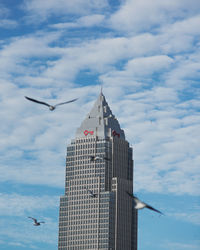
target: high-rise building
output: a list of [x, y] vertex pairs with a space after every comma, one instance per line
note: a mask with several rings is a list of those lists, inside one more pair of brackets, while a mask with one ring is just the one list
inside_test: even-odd
[[137, 212], [134, 210], [132, 200], [126, 192], [133, 193], [133, 167], [132, 150], [125, 138], [124, 132], [109, 107], [102, 92], [90, 112], [77, 130], [75, 138], [67, 148], [66, 171], [65, 195], [60, 198], [59, 231], [59, 235], [58, 250], [102, 249], [109, 250], [137, 250]]

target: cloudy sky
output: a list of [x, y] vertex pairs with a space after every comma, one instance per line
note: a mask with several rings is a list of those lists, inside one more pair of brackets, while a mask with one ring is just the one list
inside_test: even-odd
[[[166, 215], [161, 216], [145, 210], [139, 211], [138, 250], [195, 250], [200, 248], [200, 118], [200, 90], [199, 86], [200, 72], [200, 0], [194, 0], [60, 0], [1, 0], [0, 7], [0, 145], [0, 244], [1, 250], [36, 249], [57, 250], [59, 196], [64, 194], [64, 185], [66, 146], [74, 137], [76, 129], [89, 111], [99, 94], [101, 87], [109, 105], [119, 121], [134, 151], [134, 190], [138, 197], [160, 210]], [[53, 112], [48, 111], [47, 107], [29, 102], [23, 96], [29, 96], [53, 104], [79, 97], [78, 101], [58, 108]], [[47, 222], [40, 227], [33, 227], [32, 222], [27, 216], [36, 217]]]

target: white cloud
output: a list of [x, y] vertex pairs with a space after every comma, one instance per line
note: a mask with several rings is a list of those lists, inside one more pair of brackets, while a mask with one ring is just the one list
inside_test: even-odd
[[200, 130], [198, 113], [194, 110], [198, 107], [198, 102], [194, 102], [196, 105], [190, 108], [189, 114], [187, 108], [183, 108], [176, 104], [179, 102], [182, 103], [179, 98], [175, 89], [171, 88], [165, 88], [159, 86], [152, 89], [130, 95], [130, 92], [127, 99], [120, 101], [117, 99], [120, 97], [113, 97], [115, 101], [110, 108], [114, 107], [114, 114], [118, 117], [121, 124], [125, 131], [127, 139], [133, 144], [135, 168], [135, 187], [137, 191], [142, 190], [147, 190], [153, 192], [167, 192], [179, 194], [189, 193], [188, 194], [198, 195], [200, 188], [199, 184], [200, 172], [198, 167], [199, 143], [198, 131]]
[[6, 8], [4, 4], [0, 3], [0, 18], [4, 18], [9, 16], [10, 12], [10, 11], [7, 7]]
[[[28, 249], [33, 248], [37, 248], [37, 242], [47, 243], [52, 245], [56, 245], [57, 241], [58, 222], [53, 219], [47, 216], [52, 215], [54, 211], [58, 211], [59, 201], [59, 197], [51, 195], [41, 195], [37, 196], [31, 195], [22, 195], [15, 193], [10, 194], [0, 193], [0, 211], [1, 215], [0, 220], [1, 225], [0, 232], [0, 244], [6, 244], [6, 240], [11, 245], [16, 246], [20, 246]], [[33, 221], [31, 219], [27, 218], [28, 216], [35, 217], [39, 220], [46, 221], [41, 227], [36, 229], [33, 225]], [[56, 218], [57, 221], [57, 215]]]
[[0, 27], [5, 29], [16, 28], [18, 24], [15, 20], [6, 19], [2, 19], [1, 21], [0, 19]]
[[192, 93], [193, 89], [191, 86], [196, 83], [194, 82], [197, 81], [198, 83], [198, 79], [200, 75], [198, 69], [200, 64], [200, 60], [193, 54], [199, 55], [199, 49], [194, 53], [190, 53], [192, 54], [185, 56], [187, 57], [182, 56], [175, 61], [177, 61], [176, 65], [177, 66], [166, 75], [166, 81], [168, 85], [181, 90], [188, 90], [184, 93], [187, 94]]
[[199, 248], [199, 242], [190, 243], [174, 242], [166, 242], [168, 243], [164, 242], [166, 243], [164, 244], [163, 243], [162, 248], [163, 246], [164, 245], [164, 247], [169, 250], [175, 250], [173, 249], [180, 250], [192, 250], [192, 249], [196, 250], [194, 249], [198, 250]]
[[163, 27], [162, 32], [165, 33], [173, 35], [179, 35], [183, 34], [188, 35], [195, 35], [199, 34], [198, 24], [200, 21], [200, 14], [194, 16], [181, 20], [182, 21], [177, 21], [171, 25], [167, 26], [167, 25]]
[[[110, 72], [100, 78], [103, 80], [109, 83], [113, 78], [116, 83], [116, 79], [123, 78], [123, 76], [126, 80], [127, 78], [136, 79], [139, 77], [144, 81], [146, 77], [149, 77], [153, 75], [153, 74], [160, 73], [160, 71], [167, 71], [171, 64], [173, 64], [173, 59], [167, 56], [163, 55], [156, 55], [158, 56], [144, 57], [140, 57], [127, 61], [127, 63], [124, 68], [124, 70], [118, 71], [117, 70]], [[133, 80], [132, 83], [133, 85]]]
[[[17, 25], [15, 33], [20, 35], [15, 37], [7, 31], [8, 37], [0, 41], [0, 83], [1, 87], [0, 98], [1, 107], [0, 112], [1, 121], [0, 138], [0, 181], [4, 191], [9, 187], [9, 193], [0, 193], [0, 244], [8, 244], [7, 248], [41, 249], [41, 244], [48, 244], [43, 248], [53, 249], [57, 248], [59, 198], [49, 193], [60, 189], [64, 190], [66, 146], [75, 136], [75, 132], [91, 108], [99, 93], [101, 83], [109, 105], [125, 131], [126, 137], [133, 147], [134, 168], [134, 192], [154, 193], [159, 199], [157, 207], [166, 214], [166, 218], [178, 227], [184, 225], [195, 228], [199, 227], [199, 206], [195, 207], [192, 202], [200, 193], [199, 175], [200, 145], [199, 135], [200, 125], [199, 110], [200, 106], [198, 85], [199, 81], [199, 1], [120, 0], [121, 6], [108, 6], [108, 1], [80, 1], [31, 0], [24, 1], [23, 10], [18, 10], [22, 15], [17, 22], [11, 16], [13, 9], [0, 8], [0, 19], [11, 28]], [[79, 97], [79, 100], [71, 104], [58, 107], [54, 112], [50, 112], [47, 107], [27, 101], [25, 95], [54, 104], [55, 103]], [[177, 241], [162, 245], [162, 249], [198, 249], [196, 242], [182, 242]], [[31, 220], [26, 217], [30, 215], [46, 222], [42, 227], [34, 227]], [[170, 199], [174, 199], [174, 212], [170, 205]], [[184, 195], [186, 195], [189, 208], [185, 207]], [[27, 26], [27, 22], [36, 22], [34, 26]]]
[[10, 19], [9, 17], [11, 13], [10, 14], [10, 10], [1, 3], [0, 4], [0, 28], [5, 29], [9, 29], [16, 28], [18, 25], [17, 21], [13, 20], [15, 19]]
[[108, 3], [107, 0], [76, 0], [72, 1], [60, 0], [46, 0], [42, 1], [38, 0], [31, 0], [27, 1], [24, 1], [23, 8], [29, 13], [28, 17], [29, 21], [40, 22], [45, 20], [49, 17], [53, 15], [65, 15], [70, 14], [81, 15], [79, 14], [85, 15], [91, 13], [97, 13], [108, 7]]
[[165, 55], [157, 55], [159, 56], [146, 57], [129, 60], [126, 66], [127, 75], [128, 73], [129, 75], [131, 71], [132, 75], [137, 77], [138, 75], [144, 77], [147, 75], [151, 75], [160, 71], [160, 70], [164, 70], [166, 71], [169, 66], [173, 63], [173, 59]]
[[[57, 187], [64, 187], [65, 156], [66, 152], [66, 145], [73, 137], [77, 128], [88, 111], [86, 100], [94, 95], [99, 90], [95, 89], [91, 90], [90, 87], [71, 89], [65, 88], [66, 91], [54, 90], [43, 90], [28, 88], [24, 89], [18, 88], [13, 84], [7, 82], [2, 89], [1, 96], [1, 106], [0, 115], [4, 118], [4, 122], [1, 124], [0, 139], [1, 152], [0, 157], [0, 178], [2, 182], [11, 181], [19, 183], [34, 184], [39, 184]], [[37, 99], [46, 101], [53, 104], [79, 97], [79, 101], [58, 107], [54, 112], [49, 111], [47, 107], [30, 102], [24, 98], [24, 94]], [[49, 97], [53, 94], [57, 96], [56, 100]], [[78, 114], [76, 117], [74, 114]]]
[[44, 224], [40, 227], [34, 227], [31, 219], [30, 219], [26, 217], [12, 217], [12, 221], [10, 217], [8, 217], [0, 218], [1, 227], [0, 230], [0, 238], [5, 239], [5, 241], [0, 244], [4, 244], [16, 246], [20, 246], [26, 249], [40, 249], [41, 244], [45, 243], [49, 245], [49, 249], [55, 249], [55, 248], [57, 244], [58, 226], [58, 222], [51, 219], [52, 218], [44, 217], [40, 218], [45, 220], [45, 224]]
[[20, 195], [16, 193], [10, 194], [8, 194], [0, 193], [0, 210], [1, 216], [23, 216], [27, 215], [30, 216], [30, 213], [34, 213], [39, 210], [44, 210], [48, 208], [53, 208], [58, 207], [59, 199], [57, 196], [49, 196], [45, 195], [39, 196], [30, 196]]
[[[184, 15], [183, 9], [188, 6], [185, 1], [180, 1], [161, 3], [150, 1], [152, 14], [161, 11], [157, 19], [161, 26], [155, 34], [143, 33], [139, 35], [133, 35], [129, 25], [125, 36], [116, 36], [111, 33], [99, 34], [99, 39], [90, 39], [85, 36], [68, 38], [68, 34], [61, 30], [54, 32], [42, 31], [4, 41], [1, 51], [1, 107], [0, 114], [3, 118], [1, 134], [2, 164], [0, 177], [2, 181], [10, 180], [14, 182], [60, 186], [64, 186], [65, 151], [66, 141], [74, 137], [75, 130], [80, 124], [96, 97], [99, 90], [92, 85], [87, 85], [91, 80], [86, 78], [85, 83], [78, 84], [74, 83], [80, 72], [87, 70], [103, 83], [104, 91], [110, 105], [125, 130], [127, 139], [134, 145], [135, 173], [135, 178], [138, 190], [147, 189], [153, 191], [198, 194], [198, 165], [199, 143], [197, 139], [199, 127], [198, 110], [200, 104], [196, 96], [196, 87], [190, 100], [184, 100], [181, 96], [192, 90], [193, 85], [199, 76], [199, 50], [192, 51], [193, 43], [200, 31], [196, 28], [200, 17], [191, 15], [196, 15], [195, 7], [198, 3], [194, 1]], [[54, 13], [62, 12], [60, 2], [48, 1], [29, 1], [26, 6], [31, 14], [43, 13], [45, 18]], [[155, 25], [156, 19], [150, 15], [145, 20], [143, 16], [147, 10], [142, 10], [141, 17], [129, 13], [133, 5], [133, 1], [126, 1], [119, 11], [110, 19], [116, 24], [115, 17], [122, 15], [126, 9], [128, 15], [124, 20], [118, 19], [120, 25], [126, 22], [136, 25], [143, 17], [144, 24]], [[105, 24], [107, 14], [88, 12], [71, 23], [78, 27], [88, 27]], [[77, 97], [81, 97], [79, 101], [71, 105], [59, 108], [54, 112], [48, 112], [45, 107], [31, 103], [24, 99], [24, 95], [54, 103]], [[144, 6], [145, 1], [135, 1], [134, 13]], [[166, 17], [172, 10], [173, 22], [167, 21]], [[56, 24], [61, 27], [70, 24], [70, 18], [66, 24], [64, 18], [62, 23]], [[174, 12], [181, 6], [176, 20]], [[86, 2], [90, 7], [94, 8], [93, 2]], [[143, 179], [143, 172], [149, 173], [147, 177]], [[190, 164], [190, 174], [186, 167]], [[63, 10], [67, 7], [69, 3], [65, 3]], [[137, 30], [141, 29], [140, 23]]]
[[198, 211], [196, 211], [197, 209], [193, 208], [191, 210], [193, 211], [188, 211], [187, 213], [185, 212], [181, 212], [179, 213], [175, 212], [170, 214], [169, 212], [168, 215], [173, 217], [177, 219], [178, 220], [180, 220], [188, 222], [196, 225], [200, 225], [200, 217], [199, 206], [198, 208]]
[[116, 13], [113, 14], [110, 19], [110, 23], [113, 28], [124, 31], [128, 31], [133, 33], [138, 32], [143, 32], [149, 30], [149, 29], [156, 30], [167, 23], [172, 23], [178, 19], [182, 19], [186, 17], [189, 17], [194, 14], [199, 13], [199, 1], [193, 0], [189, 2], [186, 0], [178, 0], [174, 1], [170, 0], [165, 1], [153, 0], [127, 0]]
[[[56, 48], [51, 48], [50, 43], [57, 40], [61, 34], [54, 32], [53, 33], [39, 34], [34, 34], [33, 36], [17, 37], [14, 38], [9, 41], [5, 41], [1, 48], [0, 55], [0, 70], [2, 77], [9, 78], [10, 73], [15, 73], [19, 76], [25, 72], [25, 75], [36, 75], [42, 71], [47, 67], [48, 63], [48, 58], [55, 58], [53, 57], [58, 56], [63, 52], [57, 50]], [[45, 59], [45, 61], [42, 61], [41, 58]]]
[[77, 19], [76, 22], [71, 22], [59, 23], [51, 25], [51, 27], [59, 29], [77, 28], [86, 27], [91, 27], [99, 25], [103, 22], [105, 18], [104, 15], [98, 14], [93, 14], [95, 15], [91, 15], [83, 16]]
[[[197, 101], [189, 102], [180, 102], [175, 88], [169, 87], [154, 86], [152, 90], [138, 91], [136, 93], [124, 92], [126, 86], [122, 83], [117, 89], [115, 85], [104, 85], [104, 92], [111, 108], [125, 130], [128, 141], [134, 144], [135, 176], [135, 186], [137, 190], [146, 190], [154, 192], [167, 192], [181, 194], [186, 193], [195, 195], [199, 194], [198, 176], [199, 172], [198, 168], [199, 142], [197, 135], [199, 130], [199, 120], [195, 110], [199, 105]], [[54, 112], [50, 112], [45, 107], [29, 102], [24, 97], [24, 89], [18, 90], [14, 84], [9, 84], [3, 88], [4, 98], [1, 111], [2, 117], [5, 117], [1, 140], [1, 144], [4, 148], [2, 157], [1, 180], [6, 181], [10, 180], [14, 182], [32, 184], [40, 184], [52, 186], [63, 187], [64, 183], [65, 153], [66, 141], [73, 138], [76, 129], [90, 109], [93, 102], [86, 104], [86, 99], [90, 98], [95, 99], [98, 89], [88, 87], [82, 90], [78, 88], [71, 91], [68, 88], [64, 89], [73, 95], [67, 99], [73, 98], [77, 96], [86, 96], [69, 106], [64, 106], [59, 108]], [[33, 91], [35, 99], [39, 94], [42, 101], [44, 96], [51, 96], [51, 91], [43, 90], [36, 90], [26, 88], [26, 93]], [[65, 94], [57, 89], [57, 100], [65, 100]], [[188, 104], [190, 108], [189, 115], [187, 111]], [[52, 102], [49, 97], [45, 101]], [[65, 109], [66, 115], [62, 116]], [[10, 97], [12, 101], [7, 102]], [[74, 113], [79, 114], [74, 117]], [[9, 148], [9, 153], [5, 150]], [[146, 172], [146, 177], [142, 174]]]

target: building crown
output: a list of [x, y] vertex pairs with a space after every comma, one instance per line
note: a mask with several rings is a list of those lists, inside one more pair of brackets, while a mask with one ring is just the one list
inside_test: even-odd
[[100, 138], [115, 137], [122, 138], [120, 139], [125, 139], [124, 131], [121, 129], [118, 121], [112, 113], [112, 112], [106, 101], [105, 97], [101, 90], [101, 92], [93, 107], [90, 112], [86, 117], [79, 128], [77, 129], [76, 134], [76, 138], [82, 138], [86, 137], [87, 138], [91, 136], [96, 136]]

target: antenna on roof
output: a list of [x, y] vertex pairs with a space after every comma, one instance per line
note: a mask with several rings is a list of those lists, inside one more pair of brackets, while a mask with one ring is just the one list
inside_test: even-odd
[[103, 85], [101, 83], [101, 89], [100, 94], [103, 94]]

